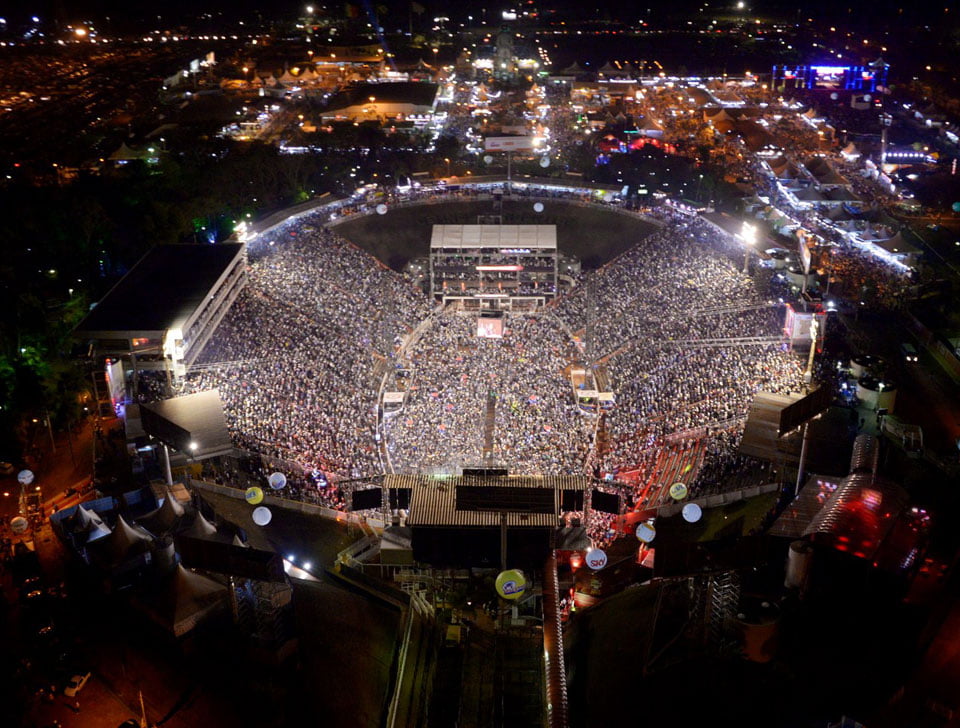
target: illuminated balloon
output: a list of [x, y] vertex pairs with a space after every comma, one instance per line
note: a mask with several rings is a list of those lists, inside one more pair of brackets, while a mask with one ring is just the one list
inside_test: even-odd
[[544, 208], [544, 206], [542, 202], [536, 202], [533, 206], [534, 211], [538, 213], [542, 212]]
[[30, 485], [34, 480], [34, 474], [30, 469], [26, 469], [18, 472], [18, 480], [19, 484], [26, 486]]
[[271, 488], [275, 490], [279, 490], [285, 487], [287, 480], [285, 474], [278, 472], [274, 472], [269, 476], [268, 481]]
[[259, 526], [265, 526], [270, 523], [272, 517], [272, 513], [268, 507], [260, 506], [255, 508], [252, 514], [253, 521]]
[[685, 521], [690, 523], [694, 523], [700, 520], [702, 516], [702, 509], [697, 503], [687, 503], [682, 510], [682, 515]]
[[252, 505], [256, 505], [262, 502], [264, 498], [264, 493], [261, 488], [254, 486], [245, 490], [245, 500]]
[[27, 519], [22, 516], [16, 516], [10, 522], [10, 527], [13, 532], [19, 534], [23, 533], [27, 530], [29, 523]]
[[592, 570], [597, 571], [602, 569], [607, 565], [608, 559], [607, 555], [602, 549], [596, 548], [592, 548], [587, 550], [585, 558], [588, 567]]
[[495, 581], [495, 588], [497, 592], [502, 598], [510, 600], [516, 600], [524, 595], [527, 585], [527, 581], [525, 576], [522, 571], [515, 569], [508, 569], [498, 574]]
[[681, 482], [677, 482], [670, 486], [669, 495], [675, 500], [681, 500], [687, 496], [688, 492], [687, 486]]
[[645, 522], [638, 525], [636, 529], [636, 537], [643, 543], [648, 544], [653, 541], [656, 535], [656, 530], [653, 524], [648, 522]]

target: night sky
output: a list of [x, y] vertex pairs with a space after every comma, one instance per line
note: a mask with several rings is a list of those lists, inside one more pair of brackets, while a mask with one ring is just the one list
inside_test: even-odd
[[[254, 17], [259, 13], [264, 19], [296, 17], [307, 3], [290, 0], [275, 0], [269, 3], [255, 0], [167, 0], [163, 2], [138, 2], [134, 0], [36, 0], [18, 3], [2, 12], [11, 24], [24, 22], [34, 15], [48, 21], [52, 19], [67, 23], [90, 19], [98, 21], [109, 17], [114, 23], [125, 25], [142, 23], [155, 24], [157, 14], [169, 22], [188, 22], [204, 12], [220, 13], [229, 18]], [[933, 23], [956, 26], [960, 8], [953, 0], [910, 2], [906, 0], [810, 0], [800, 3], [789, 0], [755, 0], [747, 3], [752, 12], [802, 20], [808, 17], [870, 27], [909, 23]], [[674, 0], [670, 4], [616, 0], [598, 0], [587, 4], [573, 0], [554, 0], [538, 4], [543, 10], [550, 9], [569, 17], [609, 18], [632, 22], [641, 17], [663, 21], [696, 10], [703, 5], [703, 0]], [[442, 12], [455, 18], [487, 8], [489, 18], [506, 7], [517, 6], [519, 2], [463, 2], [453, 5], [442, 0], [418, 0], [426, 9], [424, 17]], [[376, 7], [385, 10], [387, 16], [406, 17], [409, 11], [409, 0], [355, 0], [355, 5]], [[325, 4], [332, 14], [340, 15], [347, 2]], [[732, 9], [736, 2], [709, 2], [713, 12], [722, 7]]]

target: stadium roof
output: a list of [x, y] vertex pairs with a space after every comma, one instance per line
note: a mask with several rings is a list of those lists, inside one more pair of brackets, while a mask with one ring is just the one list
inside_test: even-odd
[[434, 225], [431, 240], [431, 249], [444, 248], [475, 248], [484, 247], [497, 248], [556, 249], [556, 225]]
[[499, 510], [464, 510], [458, 507], [458, 498], [463, 501], [463, 493], [458, 493], [458, 489], [475, 487], [503, 489], [505, 496], [508, 492], [514, 494], [523, 490], [538, 491], [549, 493], [550, 512], [507, 512], [507, 525], [511, 527], [556, 527], [564, 490], [582, 491], [587, 489], [592, 479], [583, 476], [458, 476], [417, 475], [404, 476], [387, 474], [384, 483], [387, 488], [412, 488], [407, 526], [444, 526], [489, 527], [499, 526], [501, 516]]
[[126, 333], [133, 334], [161, 334], [170, 329], [180, 328], [202, 304], [219, 279], [225, 274], [235, 259], [241, 254], [245, 245], [238, 243], [223, 243], [215, 245], [159, 245], [150, 250], [97, 304], [75, 329], [75, 335], [92, 337]]
[[346, 89], [334, 95], [328, 102], [327, 110], [335, 110], [348, 108], [352, 106], [369, 104], [371, 96], [375, 98], [376, 103], [406, 103], [418, 106], [432, 107], [437, 94], [438, 85], [430, 82], [386, 82], [388, 83], [361, 84]]

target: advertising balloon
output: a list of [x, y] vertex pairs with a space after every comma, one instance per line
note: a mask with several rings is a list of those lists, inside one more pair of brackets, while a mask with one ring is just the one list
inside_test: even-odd
[[13, 533], [20, 534], [24, 533], [27, 529], [29, 524], [27, 519], [22, 516], [16, 516], [10, 522], [10, 527]]
[[261, 488], [254, 486], [245, 490], [245, 500], [252, 505], [256, 505], [262, 502], [264, 498], [264, 493]]
[[636, 537], [643, 543], [648, 544], [653, 541], [656, 535], [656, 529], [652, 523], [645, 522], [638, 525], [636, 529]]
[[275, 490], [279, 490], [285, 487], [287, 480], [285, 474], [278, 472], [274, 472], [269, 476], [268, 481], [271, 488]]
[[30, 485], [34, 480], [34, 473], [30, 470], [26, 469], [18, 472], [18, 480], [19, 484], [26, 486]]
[[587, 551], [585, 556], [587, 565], [591, 570], [598, 571], [602, 569], [607, 565], [608, 559], [607, 555], [602, 549], [596, 548], [592, 548]]
[[687, 503], [682, 510], [682, 515], [685, 521], [690, 523], [694, 523], [700, 520], [702, 516], [702, 509], [697, 503]]
[[677, 482], [670, 486], [669, 495], [675, 500], [681, 500], [687, 496], [688, 490], [685, 484], [681, 482]]
[[255, 508], [252, 514], [253, 521], [259, 526], [266, 526], [272, 519], [272, 513], [268, 507], [260, 506]]
[[527, 581], [522, 571], [515, 569], [509, 569], [499, 573], [495, 581], [495, 588], [499, 596], [508, 600], [515, 600], [521, 597], [525, 592], [527, 585]]

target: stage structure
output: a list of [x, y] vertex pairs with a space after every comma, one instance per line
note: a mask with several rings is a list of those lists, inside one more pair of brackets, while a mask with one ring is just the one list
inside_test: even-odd
[[[464, 309], [482, 312], [524, 310], [540, 306], [556, 297], [558, 286], [558, 256], [555, 225], [434, 225], [430, 247], [430, 291], [433, 298], [445, 302], [458, 302]], [[483, 336], [498, 336], [496, 321], [487, 321], [477, 332]]]
[[881, 91], [886, 88], [889, 65], [882, 58], [866, 65], [775, 65], [772, 70], [772, 84], [775, 89], [785, 89], [794, 88], [813, 89], [820, 88], [871, 92]]
[[[584, 512], [585, 493], [592, 488], [593, 479], [583, 476], [507, 476], [502, 469], [490, 468], [465, 469], [462, 476], [402, 475], [386, 474], [383, 480], [383, 490], [389, 494], [392, 506], [410, 503], [406, 523], [411, 529], [413, 558], [417, 562], [440, 566], [502, 567], [506, 562], [512, 567], [539, 569], [554, 546], [552, 542], [559, 532], [560, 517], [566, 512]], [[619, 497], [601, 494], [599, 508], [620, 511]], [[369, 501], [353, 505], [375, 507], [381, 495], [371, 488]], [[602, 496], [614, 502], [607, 505]]]

